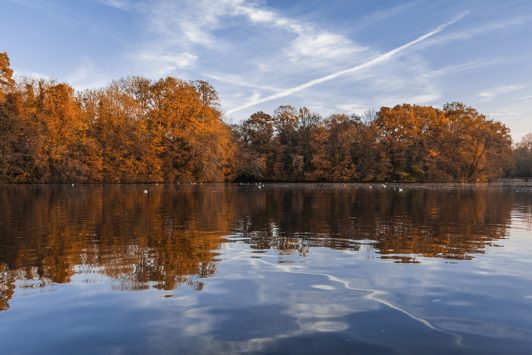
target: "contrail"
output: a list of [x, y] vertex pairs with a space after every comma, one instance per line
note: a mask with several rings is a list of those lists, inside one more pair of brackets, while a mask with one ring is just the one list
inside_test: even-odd
[[231, 114], [238, 111], [266, 102], [276, 99], [288, 96], [295, 93], [324, 82], [329, 81], [343, 75], [360, 71], [388, 60], [403, 51], [437, 34], [445, 29], [449, 26], [457, 22], [467, 15], [467, 12], [463, 12], [448, 22], [439, 26], [433, 30], [403, 45], [389, 51], [362, 64], [324, 76], [312, 80], [294, 87], [290, 88], [284, 90], [260, 99], [254, 100], [243, 105], [227, 111], [227, 114]]

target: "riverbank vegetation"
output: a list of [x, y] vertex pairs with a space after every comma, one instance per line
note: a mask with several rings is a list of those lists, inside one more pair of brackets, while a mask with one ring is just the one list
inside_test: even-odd
[[116, 81], [101, 89], [77, 91], [67, 84], [49, 80], [26, 78], [14, 80], [7, 53], [0, 54], [0, 181], [11, 183], [117, 182], [310, 181], [352, 182], [357, 181], [446, 182], [472, 182], [498, 179], [512, 170], [515, 176], [530, 173], [531, 145], [518, 145], [513, 152], [509, 129], [502, 123], [491, 120], [474, 109], [461, 103], [450, 103], [441, 108], [404, 104], [390, 108], [386, 107], [364, 116], [340, 114], [323, 117], [304, 108], [280, 106], [272, 115], [258, 111], [239, 124], [229, 125], [223, 121], [216, 90], [206, 81], [184, 81], [170, 76], [155, 81], [140, 77], [132, 77]]
[[510, 177], [513, 177], [529, 179], [532, 178], [532, 133], [528, 133], [517, 143], [513, 151], [513, 160], [515, 164], [513, 169], [510, 172]]

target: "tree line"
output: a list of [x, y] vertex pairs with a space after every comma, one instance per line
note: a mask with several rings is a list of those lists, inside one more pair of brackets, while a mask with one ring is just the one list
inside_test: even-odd
[[[156, 81], [141, 77], [131, 77], [113, 82], [103, 89], [76, 91], [67, 84], [49, 80], [26, 78], [15, 81], [7, 53], [0, 54], [0, 181], [11, 183], [118, 182], [170, 182], [275, 181], [396, 181], [411, 182], [486, 181], [498, 178], [513, 170], [515, 176], [530, 173], [531, 146], [519, 148], [513, 152], [509, 129], [504, 124], [489, 119], [474, 109], [461, 103], [446, 104], [442, 109], [408, 104], [382, 108], [365, 116], [336, 114], [324, 118], [304, 108], [296, 109], [291, 106], [280, 106], [272, 115], [262, 112], [255, 113], [240, 124], [230, 125], [224, 122], [217, 93], [207, 81], [184, 81], [170, 76]], [[520, 156], [520, 162], [514, 170], [514, 156]]]
[[513, 168], [509, 173], [510, 177], [532, 178], [532, 133], [527, 133], [515, 146], [513, 152], [513, 160], [515, 164]]

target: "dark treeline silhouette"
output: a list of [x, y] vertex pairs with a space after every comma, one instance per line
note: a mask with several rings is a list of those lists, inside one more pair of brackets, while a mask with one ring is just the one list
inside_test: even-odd
[[[290, 106], [281, 106], [271, 115], [259, 111], [240, 124], [229, 127], [223, 120], [216, 91], [205, 81], [187, 82], [171, 77], [154, 81], [140, 77], [132, 77], [113, 82], [103, 89], [77, 92], [67, 84], [48, 80], [24, 79], [14, 82], [7, 53], [0, 54], [0, 182], [28, 183], [95, 182], [171, 182], [272, 181], [333, 181], [472, 182], [493, 180], [502, 176], [514, 166], [509, 129], [501, 123], [488, 119], [474, 109], [461, 103], [446, 104], [442, 109], [406, 104], [380, 110], [363, 118], [356, 115], [335, 114], [324, 119], [305, 108], [297, 109]], [[523, 168], [519, 164], [515, 174], [520, 175]]]

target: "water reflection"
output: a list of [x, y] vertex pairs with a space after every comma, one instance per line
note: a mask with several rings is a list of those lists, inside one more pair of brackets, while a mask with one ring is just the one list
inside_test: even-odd
[[170, 290], [184, 283], [201, 291], [204, 278], [216, 273], [221, 245], [229, 240], [245, 241], [260, 256], [263, 251], [273, 249], [280, 255], [298, 254], [305, 257], [315, 246], [378, 255], [384, 259], [410, 263], [433, 257], [460, 260], [471, 259], [508, 236], [508, 228], [515, 208], [530, 208], [529, 194], [515, 194], [513, 189], [463, 186], [449, 188], [409, 186], [401, 192], [391, 187], [347, 185], [267, 185], [260, 189], [254, 185], [206, 185], [154, 186], [123, 185], [116, 186], [2, 186], [0, 190], [0, 309], [7, 309], [16, 287], [42, 287], [52, 283], [68, 283], [75, 274], [83, 274], [90, 283], [90, 275], [101, 275], [113, 279], [112, 288], [119, 290], [142, 290], [150, 287]]
[[227, 215], [230, 206], [220, 203], [224, 198], [218, 195], [216, 191], [202, 191], [195, 189], [176, 190], [172, 188], [155, 189], [147, 196], [136, 186], [124, 186], [67, 188], [58, 186], [44, 187], [13, 186], [2, 189], [0, 262], [2, 302], [0, 308], [8, 308], [7, 301], [12, 295], [16, 280], [36, 280], [21, 285], [40, 286], [51, 282], [67, 284], [76, 272], [103, 274], [115, 280], [113, 287], [122, 290], [139, 290], [152, 287], [170, 290], [183, 283], [191, 285], [198, 290], [202, 288], [201, 278], [216, 272], [215, 260], [222, 235], [226, 234], [232, 217]]
[[507, 231], [515, 196], [510, 192], [502, 190], [459, 188], [451, 190], [411, 188], [405, 192], [361, 188], [357, 189], [327, 188], [316, 189], [309, 187], [300, 189], [274, 190], [269, 193], [248, 196], [240, 202], [245, 205], [239, 207], [247, 212], [239, 227], [244, 236], [248, 237], [252, 247], [259, 249], [273, 248], [283, 252], [297, 251], [305, 255], [312, 246], [322, 246], [339, 249], [363, 250], [368, 244], [384, 258], [392, 258], [402, 262], [416, 261], [416, 256], [437, 257], [452, 259], [471, 259], [474, 254], [483, 252], [486, 247], [507, 236]]

